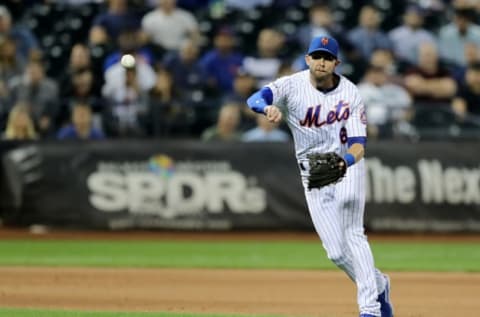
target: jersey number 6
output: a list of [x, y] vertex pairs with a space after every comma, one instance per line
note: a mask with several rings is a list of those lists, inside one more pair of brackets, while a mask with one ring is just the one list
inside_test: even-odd
[[347, 131], [345, 127], [342, 127], [340, 130], [339, 135], [341, 143], [343, 144], [347, 143]]

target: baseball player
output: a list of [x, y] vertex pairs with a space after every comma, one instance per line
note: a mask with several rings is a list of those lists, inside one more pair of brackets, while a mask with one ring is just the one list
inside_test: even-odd
[[315, 37], [311, 42], [305, 59], [309, 69], [280, 78], [264, 87], [249, 98], [246, 102], [253, 111], [264, 114], [271, 122], [279, 122], [284, 118], [292, 132], [300, 173], [311, 218], [329, 258], [357, 284], [357, 300], [361, 317], [393, 317], [393, 309], [389, 299], [390, 284], [389, 277], [375, 268], [372, 253], [364, 232], [363, 223], [365, 199], [365, 164], [363, 159], [366, 140], [366, 119], [364, 106], [355, 85], [345, 77], [335, 73], [335, 67], [341, 63], [338, 59], [338, 43], [334, 38], [327, 36]]

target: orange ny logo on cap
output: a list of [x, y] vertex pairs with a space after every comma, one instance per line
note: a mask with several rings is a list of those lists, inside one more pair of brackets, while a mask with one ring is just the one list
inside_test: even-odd
[[323, 37], [321, 41], [322, 45], [325, 46], [327, 45], [329, 41], [327, 37]]

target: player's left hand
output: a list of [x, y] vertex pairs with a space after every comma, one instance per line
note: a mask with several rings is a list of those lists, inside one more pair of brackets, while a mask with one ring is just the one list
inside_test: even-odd
[[282, 113], [278, 107], [273, 105], [269, 105], [271, 106], [266, 106], [264, 109], [265, 114], [269, 122], [277, 123], [280, 122], [282, 118]]
[[343, 158], [337, 154], [333, 152], [326, 153], [311, 153], [307, 155], [309, 162], [310, 169], [309, 170], [308, 185], [308, 189], [319, 188], [338, 182], [343, 178], [346, 172], [347, 165]]

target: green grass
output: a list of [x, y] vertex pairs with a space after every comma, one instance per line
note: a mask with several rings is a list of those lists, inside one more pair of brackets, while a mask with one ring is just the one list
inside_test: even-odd
[[[13, 316], [18, 317], [247, 317], [247, 315], [217, 314], [200, 314], [178, 313], [138, 313], [130, 312], [126, 313], [114, 312], [83, 312], [75, 311], [47, 310], [25, 309], [12, 309], [0, 308], [0, 316], [11, 317]], [[277, 315], [248, 315], [248, 317], [280, 317]]]
[[[336, 269], [326, 257], [320, 242], [308, 241], [285, 241], [281, 242], [263, 241], [228, 242], [222, 241], [209, 242], [165, 241], [115, 241], [5, 240], [0, 242], [0, 266], [59, 266], [112, 267], [175, 267], [182, 268], [195, 267], [199, 268], [292, 269]], [[378, 267], [390, 271], [455, 271], [480, 272], [480, 245], [476, 243], [435, 243], [372, 242], [371, 244]], [[140, 317], [242, 317], [242, 315], [220, 314], [198, 314], [188, 313], [86, 312], [59, 310], [16, 309], [0, 308], [0, 317]], [[280, 317], [272, 315], [248, 315], [248, 317]]]
[[[256, 241], [234, 242], [219, 242], [127, 241], [97, 241], [5, 240], [0, 242], [0, 266], [75, 266], [98, 267], [162, 267], [185, 268], [193, 267], [200, 268], [291, 269], [335, 269], [334, 265], [327, 259], [320, 242], [293, 241], [275, 242]], [[473, 243], [435, 243], [371, 242], [377, 266], [385, 270], [398, 271], [457, 271], [480, 272], [480, 245]]]

